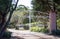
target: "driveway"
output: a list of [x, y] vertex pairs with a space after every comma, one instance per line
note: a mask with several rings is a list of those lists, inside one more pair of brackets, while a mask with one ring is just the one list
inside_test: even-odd
[[60, 38], [55, 36], [49, 35], [42, 33], [32, 32], [28, 30], [22, 30], [24, 31], [20, 30], [10, 29], [7, 30], [13, 33], [10, 35], [12, 36], [11, 39], [60, 39]]

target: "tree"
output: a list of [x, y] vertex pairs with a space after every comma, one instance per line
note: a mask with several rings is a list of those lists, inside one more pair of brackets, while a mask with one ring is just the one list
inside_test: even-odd
[[[33, 10], [38, 11], [48, 12], [49, 14], [50, 21], [49, 19], [50, 25], [50, 30], [49, 28], [50, 32], [51, 32], [55, 30], [56, 30], [56, 19], [57, 7], [60, 6], [60, 0], [56, 1], [58, 0], [32, 0], [33, 8]], [[58, 8], [58, 10], [59, 10], [59, 9]]]
[[[7, 0], [3, 1], [5, 0], [0, 0], [0, 17], [1, 15], [0, 19], [1, 17], [0, 22], [0, 39], [2, 37], [4, 32], [5, 32], [6, 28], [9, 23], [12, 16], [13, 12], [16, 8], [17, 6], [18, 0]], [[9, 14], [9, 17], [7, 19], [7, 15]]]
[[21, 11], [25, 10], [29, 10], [28, 9], [27, 7], [23, 5], [19, 5], [16, 10], [23, 10]]
[[19, 22], [20, 24], [24, 23], [23, 24], [28, 22], [28, 20], [27, 16], [29, 15], [28, 8], [27, 7], [23, 5], [19, 5], [16, 10], [16, 13], [20, 13], [18, 14], [20, 15], [16, 14], [17, 15], [20, 17]]
[[[10, 26], [7, 27], [14, 28], [15, 28], [18, 23], [19, 20], [20, 22], [19, 17], [20, 16], [15, 16], [13, 15], [10, 21]], [[17, 14], [18, 14], [18, 13], [17, 12]]]
[[[39, 20], [43, 22], [45, 29], [48, 21], [48, 19], [46, 18], [45, 19], [41, 17], [46, 17], [48, 16], [47, 11], [47, 7], [49, 11], [49, 7], [47, 5], [47, 0], [32, 0], [33, 8], [34, 11], [38, 11], [33, 14], [35, 15], [42, 16], [38, 18], [40, 19]], [[40, 12], [39, 13], [39, 11], [40, 11]], [[41, 12], [42, 12], [42, 13], [41, 14]], [[47, 14], [44, 14], [45, 13]], [[46, 22], [46, 20], [47, 20], [47, 21]]]

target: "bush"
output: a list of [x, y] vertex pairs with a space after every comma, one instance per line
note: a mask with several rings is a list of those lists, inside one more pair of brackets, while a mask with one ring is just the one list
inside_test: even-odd
[[15, 29], [18, 30], [19, 30], [19, 27], [16, 26]]
[[8, 25], [7, 28], [15, 28], [14, 25]]
[[43, 29], [42, 27], [41, 32], [48, 33], [48, 29], [44, 28]]
[[24, 26], [25, 31], [26, 30], [29, 30], [29, 26]]
[[48, 29], [43, 28], [45, 27], [41, 27], [35, 26], [37, 27], [31, 27], [31, 29], [29, 30], [36, 32], [42, 32], [47, 33], [48, 31]]
[[60, 19], [58, 19], [57, 22], [57, 28], [60, 29]]
[[55, 35], [60, 35], [60, 30], [56, 30], [52, 31], [52, 34]]
[[31, 27], [31, 29], [29, 30], [36, 32], [40, 32], [41, 30], [41, 28], [37, 27]]
[[10, 38], [11, 36], [11, 32], [6, 31], [3, 35], [4, 38]]

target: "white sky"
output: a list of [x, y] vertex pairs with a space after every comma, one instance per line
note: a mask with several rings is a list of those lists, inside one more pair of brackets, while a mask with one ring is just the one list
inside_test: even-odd
[[31, 10], [31, 5], [32, 7], [31, 2], [33, 0], [19, 0], [18, 5], [23, 4], [21, 5], [25, 5], [25, 6], [30, 8]]

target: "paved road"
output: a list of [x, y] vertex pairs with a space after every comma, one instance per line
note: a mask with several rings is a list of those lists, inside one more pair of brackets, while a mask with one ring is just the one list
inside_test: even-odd
[[25, 30], [27, 31], [16, 30], [12, 29], [8, 29], [11, 33], [12, 31], [11, 37], [12, 35], [11, 39], [60, 39], [59, 37], [56, 37], [51, 35], [47, 35], [42, 33], [32, 32]]

